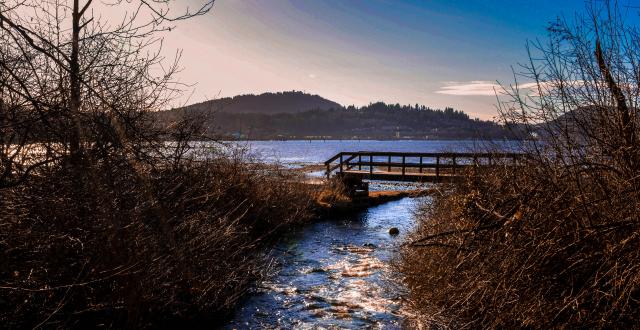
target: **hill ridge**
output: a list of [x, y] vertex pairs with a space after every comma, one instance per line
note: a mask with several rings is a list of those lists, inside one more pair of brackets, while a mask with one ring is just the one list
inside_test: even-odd
[[260, 94], [244, 94], [201, 102], [190, 105], [183, 108], [188, 111], [212, 111], [232, 113], [259, 113], [263, 114], [294, 113], [317, 109], [324, 110], [342, 108], [343, 106], [336, 102], [329, 100], [318, 95], [292, 90], [294, 91], [274, 92], [267, 92]]
[[[210, 135], [232, 139], [472, 139], [476, 138], [495, 139], [514, 137], [505, 127], [494, 122], [470, 118], [465, 112], [448, 107], [442, 110], [429, 108], [423, 105], [405, 105], [376, 102], [360, 107], [351, 106], [345, 107], [319, 96], [294, 91], [289, 92], [242, 95], [221, 99], [216, 103], [208, 102], [157, 113], [155, 119], [162, 125], [169, 125], [184, 113], [201, 118]], [[269, 102], [256, 102], [267, 98]]]

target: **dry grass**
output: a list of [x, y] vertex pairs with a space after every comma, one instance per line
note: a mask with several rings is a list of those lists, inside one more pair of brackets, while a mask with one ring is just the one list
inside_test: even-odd
[[536, 162], [517, 168], [498, 168], [482, 172], [469, 173], [464, 183], [447, 188], [431, 205], [425, 205], [419, 227], [403, 250], [401, 268], [411, 292], [410, 302], [421, 324], [458, 328], [567, 327], [622, 327], [637, 326], [639, 318], [638, 305], [640, 282], [640, 224], [637, 211], [640, 206], [640, 193], [637, 180], [626, 180], [607, 171], [547, 167]]
[[351, 204], [352, 199], [347, 193], [347, 189], [342, 181], [334, 177], [321, 187], [317, 194], [316, 199], [318, 204], [322, 207], [326, 208], [330, 208], [337, 205], [344, 205]]
[[525, 138], [540, 137], [526, 143], [527, 161], [516, 167], [498, 167], [469, 173], [462, 184], [449, 187], [431, 205], [425, 206], [419, 227], [403, 251], [401, 268], [411, 291], [410, 302], [422, 324], [458, 328], [638, 328], [640, 324], [640, 232], [640, 130], [638, 58], [640, 47], [640, 35], [636, 26], [625, 24], [627, 9], [614, 1], [595, 1], [587, 4], [587, 15], [575, 15], [575, 22], [559, 20], [549, 27], [550, 40], [530, 44], [530, 62], [522, 66], [524, 72], [519, 75], [535, 81], [537, 93], [526, 96], [514, 85], [507, 89], [508, 99], [500, 103], [501, 118], [523, 130]]
[[23, 328], [41, 325], [49, 328], [116, 327], [152, 327], [176, 325], [211, 326], [222, 320], [254, 282], [262, 278], [270, 269], [269, 261], [264, 255], [265, 246], [283, 230], [310, 219], [313, 196], [306, 186], [293, 183], [288, 173], [258, 165], [248, 165], [239, 159], [217, 158], [207, 161], [134, 169], [126, 161], [92, 164], [81, 192], [77, 190], [77, 173], [71, 173], [63, 167], [53, 167], [22, 185], [0, 191], [0, 323], [6, 328]]

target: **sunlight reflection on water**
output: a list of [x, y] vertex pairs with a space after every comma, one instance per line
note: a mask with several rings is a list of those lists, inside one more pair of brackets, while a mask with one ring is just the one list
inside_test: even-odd
[[248, 152], [267, 162], [278, 162], [295, 166], [299, 166], [303, 164], [319, 164], [341, 151], [369, 151], [422, 152], [468, 152], [482, 150], [514, 150], [520, 146], [520, 142], [512, 141], [455, 140], [399, 140], [391, 141], [369, 140], [290, 140], [288, 141], [242, 141], [234, 142], [235, 145], [247, 148]]
[[[256, 294], [248, 298], [238, 310], [235, 319], [228, 325], [228, 329], [281, 328], [313, 329], [356, 328], [395, 329], [401, 326], [401, 299], [405, 291], [399, 284], [389, 264], [394, 257], [394, 253], [403, 239], [403, 235], [413, 227], [415, 206], [423, 199], [406, 198], [372, 208], [348, 218], [329, 220], [313, 224], [287, 237], [278, 247], [278, 258], [282, 267], [278, 275], [268, 283], [263, 283]], [[401, 234], [392, 238], [388, 233], [389, 227], [399, 227]]]

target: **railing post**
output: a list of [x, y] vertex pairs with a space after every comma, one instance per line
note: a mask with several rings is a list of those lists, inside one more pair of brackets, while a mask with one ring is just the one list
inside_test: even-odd
[[[375, 170], [374, 166], [379, 166], [377, 178], [383, 180], [390, 177], [397, 177], [398, 172], [391, 172], [392, 167], [401, 167], [401, 180], [407, 179], [411, 180], [415, 179], [419, 181], [424, 178], [420, 176], [426, 172], [433, 182], [440, 182], [441, 170], [445, 168], [444, 176], [456, 176], [461, 174], [458, 168], [466, 169], [470, 166], [490, 166], [503, 165], [508, 166], [511, 159], [512, 167], [522, 162], [522, 154], [510, 153], [413, 153], [361, 152], [340, 152], [325, 162], [327, 180], [331, 179], [333, 172], [335, 177], [348, 173], [358, 165], [358, 171], [365, 171], [357, 177], [366, 178], [367, 171], [366, 166], [368, 166], [368, 177], [372, 178]], [[382, 160], [374, 163], [374, 157], [383, 158], [386, 153], [387, 165]], [[420, 159], [418, 164], [413, 161], [407, 161], [407, 157]], [[416, 165], [419, 169], [419, 174], [411, 176]], [[431, 168], [435, 168], [435, 177], [431, 175]], [[363, 166], [364, 161], [368, 156], [368, 164]], [[434, 157], [436, 161], [435, 165], [430, 162]], [[357, 164], [351, 163], [357, 157]], [[334, 161], [340, 161], [337, 166]], [[441, 164], [441, 158], [445, 160]], [[388, 172], [384, 172], [385, 166]], [[410, 171], [407, 175], [407, 167]], [[457, 159], [461, 158], [460, 164]], [[392, 162], [393, 157], [397, 159]], [[469, 164], [470, 160], [474, 164]]]
[[373, 159], [371, 154], [369, 157], [369, 166], [370, 164], [369, 168], [370, 176], [373, 172]]

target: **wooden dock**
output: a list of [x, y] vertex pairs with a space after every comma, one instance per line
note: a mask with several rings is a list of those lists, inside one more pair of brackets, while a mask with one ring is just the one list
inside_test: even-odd
[[356, 152], [340, 152], [325, 162], [327, 179], [337, 175], [351, 185], [356, 185], [364, 179], [371, 180], [417, 182], [430, 182], [437, 183], [454, 181], [460, 178], [465, 168], [476, 166], [493, 166], [501, 164], [515, 165], [523, 154], [513, 153], [438, 153], [384, 152], [358, 151]]

